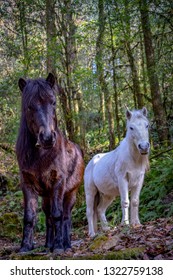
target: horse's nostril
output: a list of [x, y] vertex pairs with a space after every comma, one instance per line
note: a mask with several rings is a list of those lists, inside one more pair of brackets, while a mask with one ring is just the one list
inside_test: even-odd
[[56, 132], [54, 131], [53, 130], [52, 135], [53, 140], [57, 139], [56, 138]]
[[141, 144], [139, 144], [138, 147], [140, 149], [142, 149]]
[[54, 131], [41, 131], [39, 135], [39, 143], [41, 143], [41, 145], [45, 148], [51, 148], [53, 145], [54, 147], [54, 145], [56, 141], [56, 132]]
[[145, 142], [138, 144], [138, 147], [139, 149], [144, 151], [149, 149], [150, 145], [149, 142]]

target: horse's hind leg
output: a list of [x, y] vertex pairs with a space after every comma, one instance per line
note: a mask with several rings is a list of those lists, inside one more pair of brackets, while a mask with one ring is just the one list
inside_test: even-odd
[[101, 223], [101, 226], [104, 231], [106, 231], [110, 229], [108, 225], [108, 224], [105, 213], [106, 211], [106, 210], [113, 200], [113, 197], [112, 196], [108, 196], [103, 194], [101, 196], [100, 194], [100, 199], [99, 203], [97, 207], [97, 211], [99, 219]]
[[94, 199], [94, 206], [93, 221], [94, 228], [95, 234], [97, 232], [98, 228], [98, 218], [97, 207], [99, 203], [100, 195], [98, 191], [97, 192]]
[[89, 236], [91, 237], [95, 236], [97, 229], [97, 219], [96, 202], [97, 192], [98, 192], [94, 184], [95, 183], [92, 183], [89, 190], [85, 190], [86, 200], [86, 207], [87, 205], [86, 213], [88, 222]]
[[52, 249], [54, 240], [54, 230], [53, 223], [51, 215], [51, 211], [50, 211], [51, 209], [50, 198], [43, 198], [42, 203], [42, 208], [45, 214], [46, 218], [46, 238], [45, 247], [51, 249]]
[[34, 193], [30, 187], [30, 186], [23, 185], [22, 189], [24, 197], [24, 220], [23, 237], [20, 252], [26, 252], [33, 249], [33, 234], [34, 228], [36, 221], [37, 200], [38, 198], [36, 194]]

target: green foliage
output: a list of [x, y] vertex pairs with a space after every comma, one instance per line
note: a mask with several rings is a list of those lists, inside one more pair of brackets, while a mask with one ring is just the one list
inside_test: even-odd
[[16, 140], [18, 128], [19, 127], [20, 107], [20, 95], [19, 91], [16, 86], [16, 80], [18, 79], [15, 75], [15, 79], [14, 77], [6, 77], [2, 81], [0, 77], [0, 143], [7, 143], [14, 144]]
[[164, 217], [168, 217], [173, 215], [173, 171], [172, 173], [173, 167], [173, 153], [168, 153], [170, 154], [166, 154], [160, 158], [151, 161], [151, 168], [145, 179], [145, 182], [141, 193], [140, 202], [140, 213], [141, 221], [153, 220], [157, 218]]
[[[1, 215], [0, 220], [0, 237], [7, 237], [13, 240], [18, 240], [18, 237], [22, 230], [21, 220], [19, 214], [15, 212], [8, 212]], [[14, 204], [11, 203], [10, 207], [14, 207]]]
[[6, 196], [1, 200], [0, 201], [0, 208], [1, 212], [0, 223], [0, 236], [3, 237], [7, 237], [11, 239], [16, 241], [19, 240], [21, 233], [22, 233], [23, 213], [21, 205], [23, 200], [23, 196], [21, 191], [16, 191], [16, 189], [14, 193], [14, 191], [8, 191]]

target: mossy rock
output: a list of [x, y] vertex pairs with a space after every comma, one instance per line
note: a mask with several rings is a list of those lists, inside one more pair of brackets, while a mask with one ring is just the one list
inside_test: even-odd
[[134, 247], [135, 248], [126, 248], [123, 250], [115, 252], [112, 252], [104, 256], [104, 259], [111, 260], [111, 259], [124, 260], [139, 259], [141, 254], [144, 252], [144, 248], [142, 247], [138, 248]]
[[97, 236], [92, 240], [90, 246], [89, 244], [89, 249], [92, 251], [96, 251], [101, 248], [106, 241], [108, 241], [108, 237], [105, 235], [99, 235]]
[[17, 213], [13, 212], [9, 213], [7, 213], [3, 214], [0, 218], [0, 236], [3, 237], [7, 237], [13, 240], [16, 240], [18, 235], [22, 232], [22, 228], [21, 221]]
[[80, 256], [80, 257], [76, 259], [91, 260], [135, 260], [142, 259], [142, 255], [145, 249], [143, 247], [139, 248], [127, 248], [123, 250], [117, 251], [113, 251], [105, 253], [97, 253], [93, 255]]
[[49, 255], [36, 254], [32, 253], [33, 254], [18, 254], [14, 253], [10, 255], [10, 259], [13, 260], [50, 260], [50, 259]]

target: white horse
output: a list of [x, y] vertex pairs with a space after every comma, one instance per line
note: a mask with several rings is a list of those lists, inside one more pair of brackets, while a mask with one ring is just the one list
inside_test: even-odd
[[86, 167], [84, 175], [84, 183], [87, 209], [86, 211], [90, 236], [94, 237], [97, 231], [97, 219], [99, 218], [103, 230], [107, 230], [109, 229], [105, 214], [107, 208], [111, 203], [115, 197], [120, 195], [121, 199], [122, 217], [121, 224], [129, 224], [129, 215], [128, 211], [129, 207], [129, 190], [131, 193], [130, 222], [133, 226], [140, 225], [139, 214], [139, 199], [140, 193], [143, 183], [145, 172], [148, 170], [149, 166], [148, 154], [150, 149], [148, 128], [149, 124], [147, 117], [147, 110], [144, 106], [144, 109], [131, 111], [127, 109], [126, 113], [127, 123], [127, 129], [126, 136], [115, 150], [105, 153], [95, 155], [90, 161]]

